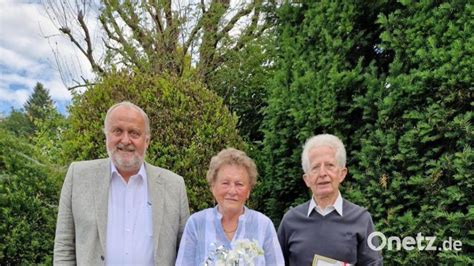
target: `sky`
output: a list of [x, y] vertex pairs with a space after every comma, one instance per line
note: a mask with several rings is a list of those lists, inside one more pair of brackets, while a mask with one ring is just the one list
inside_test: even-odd
[[65, 36], [61, 35], [48, 16], [39, 0], [0, 0], [0, 116], [7, 116], [12, 108], [21, 109], [31, 94], [36, 83], [40, 81], [48, 90], [60, 113], [66, 114], [68, 106], [71, 100], [71, 94], [61, 76], [57, 66], [54, 51], [60, 51], [61, 60], [71, 61], [70, 63], [78, 66], [82, 76], [92, 77], [90, 66], [84, 56], [80, 55], [78, 51]]

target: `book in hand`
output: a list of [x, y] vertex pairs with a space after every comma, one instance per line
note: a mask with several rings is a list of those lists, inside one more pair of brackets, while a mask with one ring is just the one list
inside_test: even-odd
[[353, 265], [346, 262], [338, 261], [338, 260], [323, 256], [316, 254], [315, 253], [313, 260], [312, 266], [349, 266]]

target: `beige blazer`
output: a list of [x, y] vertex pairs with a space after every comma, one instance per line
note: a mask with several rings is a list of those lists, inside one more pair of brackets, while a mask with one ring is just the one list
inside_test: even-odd
[[[104, 265], [107, 258], [105, 253], [108, 207], [108, 194], [111, 176], [109, 159], [101, 159], [97, 160], [76, 162], [70, 165], [61, 191], [54, 247], [54, 265]], [[179, 244], [186, 220], [189, 216], [188, 201], [183, 178], [168, 170], [145, 163], [145, 169], [147, 174], [149, 199], [152, 205], [153, 235], [155, 245], [154, 258], [156, 265], [174, 265]]]

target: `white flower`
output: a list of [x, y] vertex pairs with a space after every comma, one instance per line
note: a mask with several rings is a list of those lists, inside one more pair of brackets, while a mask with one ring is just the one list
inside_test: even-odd
[[253, 261], [255, 257], [263, 255], [264, 253], [263, 249], [258, 245], [258, 241], [254, 240], [244, 239], [236, 240], [234, 244], [234, 248], [230, 250], [227, 249], [223, 246], [218, 246], [214, 243], [211, 244], [211, 251], [208, 257], [203, 264], [206, 266], [241, 266], [239, 265], [253, 266], [254, 262]]

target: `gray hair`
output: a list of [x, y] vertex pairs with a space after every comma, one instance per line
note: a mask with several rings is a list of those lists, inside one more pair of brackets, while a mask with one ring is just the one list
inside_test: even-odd
[[234, 148], [227, 148], [222, 150], [216, 155], [212, 157], [208, 171], [206, 177], [209, 185], [213, 185], [217, 178], [217, 174], [220, 168], [225, 165], [235, 165], [244, 167], [247, 171], [249, 178], [251, 188], [253, 188], [256, 183], [258, 174], [255, 162], [244, 152]]
[[107, 112], [104, 122], [104, 133], [108, 133], [106, 131], [108, 127], [108, 123], [109, 117], [113, 110], [114, 110], [119, 107], [123, 107], [122, 106], [127, 108], [134, 109], [140, 113], [143, 117], [145, 121], [145, 135], [149, 137], [150, 137], [151, 133], [150, 128], [150, 122], [148, 117], [146, 113], [138, 106], [128, 101], [122, 101], [124, 102], [117, 103], [110, 107]]
[[329, 147], [335, 149], [336, 153], [335, 155], [337, 163], [339, 167], [345, 167], [346, 163], [346, 151], [344, 145], [340, 139], [336, 136], [329, 134], [320, 134], [307, 139], [304, 145], [301, 159], [302, 161], [302, 167], [305, 173], [308, 173], [310, 169], [309, 153], [313, 148], [325, 146], [325, 147]]

